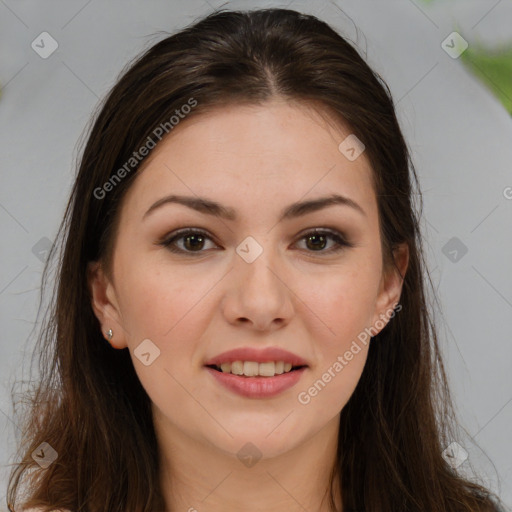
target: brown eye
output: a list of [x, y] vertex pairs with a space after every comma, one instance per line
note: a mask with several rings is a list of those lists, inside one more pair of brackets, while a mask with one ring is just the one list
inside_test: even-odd
[[[315, 230], [308, 233], [300, 239], [306, 241], [306, 246], [309, 252], [331, 253], [339, 251], [346, 247], [352, 247], [353, 245], [346, 240], [340, 233], [323, 230]], [[325, 250], [329, 240], [332, 240], [334, 243], [329, 249]]]
[[306, 244], [308, 248], [315, 250], [319, 249], [321, 250], [325, 248], [327, 241], [327, 237], [324, 235], [314, 234], [307, 237], [306, 238]]
[[[159, 244], [163, 246], [172, 252], [182, 254], [201, 254], [209, 249], [204, 247], [209, 241], [216, 245], [208, 234], [202, 230], [192, 229], [184, 229], [170, 234], [172, 236]], [[348, 247], [353, 247], [353, 244], [347, 241], [343, 235], [335, 231], [317, 229], [306, 233], [300, 240], [305, 242], [307, 252], [314, 252], [323, 254], [334, 253]], [[332, 242], [329, 247], [330, 240]]]
[[184, 245], [187, 250], [191, 250], [200, 249], [203, 247], [205, 238], [201, 235], [197, 234], [191, 234], [186, 236], [182, 237], [184, 241]]
[[[168, 239], [161, 243], [161, 245], [167, 248], [172, 252], [179, 253], [198, 253], [205, 252], [204, 248], [206, 241], [212, 239], [204, 232], [199, 230], [188, 229], [176, 232]], [[181, 241], [183, 241], [182, 248], [177, 243]]]

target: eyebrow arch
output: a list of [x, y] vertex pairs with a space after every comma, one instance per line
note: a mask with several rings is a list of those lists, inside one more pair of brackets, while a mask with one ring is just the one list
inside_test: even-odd
[[[143, 216], [143, 220], [152, 212], [163, 205], [170, 203], [181, 204], [195, 210], [205, 214], [211, 215], [233, 221], [237, 220], [237, 216], [234, 208], [226, 207], [214, 201], [205, 198], [176, 195], [168, 195], [156, 201], [146, 212]], [[337, 194], [332, 195], [311, 200], [293, 203], [284, 209], [281, 213], [279, 221], [286, 220], [301, 216], [320, 210], [333, 205], [341, 205], [348, 206], [354, 209], [364, 216], [366, 216], [365, 212], [358, 203], [347, 197]]]

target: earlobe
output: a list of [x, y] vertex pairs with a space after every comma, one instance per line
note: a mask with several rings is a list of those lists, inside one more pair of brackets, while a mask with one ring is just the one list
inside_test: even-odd
[[87, 279], [91, 302], [92, 309], [100, 324], [101, 330], [104, 336], [113, 348], [121, 349], [127, 346], [124, 338], [121, 317], [115, 297], [114, 287], [107, 277], [100, 262], [95, 262], [88, 263], [87, 270]]

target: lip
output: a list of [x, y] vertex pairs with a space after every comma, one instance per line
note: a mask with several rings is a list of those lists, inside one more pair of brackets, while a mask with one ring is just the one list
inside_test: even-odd
[[[235, 361], [251, 361], [261, 363], [276, 361], [283, 361], [286, 363], [290, 363], [294, 366], [309, 366], [307, 361], [296, 355], [286, 350], [275, 347], [270, 347], [262, 349], [257, 349], [248, 347], [244, 347], [224, 352], [210, 359], [204, 363], [205, 366], [210, 365], [215, 365], [219, 366], [223, 363], [231, 363]], [[271, 379], [274, 377], [265, 377], [265, 379]]]
[[279, 394], [297, 384], [303, 374], [307, 368], [305, 367], [272, 377], [263, 377], [259, 376], [253, 377], [240, 376], [229, 373], [223, 373], [209, 367], [204, 367], [221, 385], [235, 393], [244, 397], [257, 399], [262, 398], [270, 398]]

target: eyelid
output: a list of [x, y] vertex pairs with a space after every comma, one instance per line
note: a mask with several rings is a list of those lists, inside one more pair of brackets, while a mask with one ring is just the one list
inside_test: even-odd
[[307, 253], [312, 254], [316, 252], [321, 255], [335, 254], [343, 250], [343, 249], [355, 247], [355, 245], [345, 233], [337, 229], [326, 227], [316, 227], [312, 228], [308, 228], [297, 235], [297, 242], [304, 240], [309, 235], [326, 235], [336, 242], [336, 246], [328, 250], [314, 251], [306, 251]]
[[[314, 227], [305, 229], [295, 236], [296, 244], [311, 235], [325, 235], [335, 241], [335, 246], [327, 250], [311, 251], [305, 251], [311, 255], [317, 253], [322, 256], [324, 255], [335, 254], [347, 248], [351, 248], [355, 246], [345, 234], [345, 233], [335, 228], [323, 227]], [[173, 242], [183, 238], [187, 235], [199, 235], [212, 241], [215, 245], [219, 246], [214, 237], [207, 231], [201, 228], [191, 227], [185, 227], [174, 230], [155, 244], [160, 245], [166, 248], [171, 252], [183, 255], [199, 256], [203, 253], [209, 252], [208, 250], [192, 251], [188, 251], [181, 249], [172, 246]]]
[[164, 236], [160, 241], [156, 242], [156, 245], [160, 245], [166, 248], [172, 252], [182, 254], [199, 255], [207, 251], [186, 251], [176, 248], [171, 248], [174, 241], [185, 237], [185, 235], [200, 235], [207, 238], [215, 243], [215, 245], [220, 245], [215, 242], [215, 238], [207, 231], [201, 228], [189, 227], [179, 228]]

